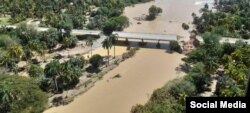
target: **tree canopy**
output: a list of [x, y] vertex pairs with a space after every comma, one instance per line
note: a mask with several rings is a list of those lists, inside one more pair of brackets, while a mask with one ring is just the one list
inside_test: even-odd
[[35, 80], [31, 78], [23, 77], [15, 75], [0, 75], [0, 99], [1, 97], [0, 106], [0, 112], [3, 113], [42, 113], [43, 111], [47, 107], [48, 99], [47, 94], [41, 91], [38, 84]]
[[250, 25], [249, 19], [250, 13], [249, 14], [250, 7], [249, 9], [250, 6], [247, 0], [216, 0], [214, 6], [215, 4], [215, 9], [218, 11], [213, 11], [209, 10], [209, 6], [205, 4], [205, 7], [201, 9], [202, 14], [200, 17], [195, 14], [193, 14], [194, 21], [193, 22], [196, 26], [196, 28], [199, 33], [203, 33], [209, 31], [220, 31], [219, 34], [223, 36], [236, 38], [240, 38], [249, 39], [250, 37], [250, 32], [249, 34], [250, 29], [249, 25]]

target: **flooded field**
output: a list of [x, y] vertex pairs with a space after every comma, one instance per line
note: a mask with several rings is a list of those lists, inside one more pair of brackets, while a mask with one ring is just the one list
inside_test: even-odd
[[[123, 62], [116, 68], [105, 75], [104, 74], [104, 78], [96, 83], [95, 86], [85, 93], [75, 98], [75, 100], [71, 103], [69, 105], [52, 108], [43, 113], [129, 113], [132, 106], [138, 104], [145, 104], [154, 90], [161, 87], [169, 81], [173, 79], [184, 75], [184, 72], [179, 72], [175, 69], [182, 63], [181, 59], [185, 56], [177, 53], [169, 53], [166, 51], [167, 45], [162, 46], [166, 49], [157, 49], [141, 48], [135, 56]], [[158, 33], [171, 34], [177, 34], [183, 36], [188, 37], [189, 35], [188, 31], [184, 31], [181, 26], [183, 22], [187, 23], [191, 23], [192, 19], [191, 15], [193, 12], [198, 13], [198, 9], [204, 6], [204, 0], [156, 0], [148, 3], [135, 5], [134, 7], [127, 7], [124, 13], [130, 20], [131, 24], [129, 28], [125, 29], [125, 31], [130, 32]], [[163, 9], [163, 13], [159, 16], [153, 21], [141, 21], [140, 20], [141, 24], [137, 24], [138, 20], [133, 19], [148, 14], [148, 8], [153, 4], [157, 5]], [[95, 50], [94, 49], [93, 54], [100, 54], [104, 56], [107, 55], [107, 51], [102, 48], [99, 48]], [[120, 46], [116, 48], [116, 54], [120, 55], [125, 52], [127, 47]], [[117, 74], [121, 74], [121, 78], [116, 78], [112, 79]], [[113, 56], [113, 50], [111, 50], [109, 54]], [[155, 43], [148, 46], [150, 47], [154, 47]]]
[[[172, 54], [167, 53], [164, 49], [159, 50], [157, 49], [148, 49], [144, 48], [139, 50], [137, 54], [133, 58], [129, 59], [122, 63], [116, 68], [104, 76], [103, 80], [97, 82], [94, 87], [85, 93], [75, 98], [73, 102], [68, 105], [54, 108], [48, 110], [44, 113], [129, 113], [132, 106], [138, 103], [143, 104], [148, 100], [154, 89], [162, 87], [166, 82], [173, 79], [184, 75], [184, 73], [176, 71], [176, 67], [177, 67], [182, 63], [181, 61], [182, 55], [176, 53]], [[120, 74], [122, 78], [116, 78], [112, 79], [116, 74]]]

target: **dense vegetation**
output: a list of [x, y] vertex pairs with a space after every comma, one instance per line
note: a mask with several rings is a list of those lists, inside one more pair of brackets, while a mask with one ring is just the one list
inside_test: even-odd
[[[248, 57], [250, 54], [250, 46], [245, 43], [240, 41], [235, 44], [228, 44], [230, 43], [220, 44], [219, 41], [219, 35], [212, 33], [205, 33], [203, 36], [204, 43], [198, 48], [189, 53], [186, 58], [182, 59], [188, 64], [192, 67], [185, 67], [188, 71], [187, 75], [183, 78], [171, 81], [163, 87], [159, 89], [155, 90], [149, 101], [145, 106], [137, 105], [132, 108], [132, 113], [166, 113], [170, 112], [179, 113], [183, 113], [185, 109], [185, 96], [199, 96], [199, 94], [205, 91], [210, 91], [209, 87], [214, 75], [218, 75], [217, 79], [218, 81], [215, 92], [214, 96], [223, 97], [235, 97], [244, 96], [245, 92], [248, 75], [248, 70], [250, 66], [249, 62], [250, 58]], [[220, 72], [218, 69], [222, 67], [224, 68], [224, 72]]]
[[[6, 19], [10, 18], [7, 24], [15, 24], [28, 19], [33, 19], [36, 21], [40, 21], [40, 26], [49, 27], [49, 30], [45, 31], [38, 31], [24, 24], [18, 24], [16, 29], [0, 27], [0, 61], [1, 69], [0, 73], [11, 73], [27, 72], [30, 77], [21, 77], [17, 75], [0, 75], [0, 95], [1, 99], [0, 104], [0, 113], [41, 113], [46, 107], [48, 98], [46, 93], [41, 91], [41, 89], [51, 94], [61, 93], [66, 90], [73, 88], [77, 85], [82, 74], [85, 70], [86, 62], [84, 58], [79, 56], [68, 56], [69, 60], [59, 61], [60, 58], [54, 57], [51, 62], [47, 62], [46, 55], [56, 51], [74, 47], [76, 46], [78, 39], [70, 33], [72, 29], [83, 29], [87, 28], [92, 29], [101, 29], [107, 35], [107, 39], [102, 44], [103, 48], [107, 49], [108, 55], [108, 64], [109, 62], [109, 49], [114, 46], [114, 58], [115, 56], [115, 46], [118, 35], [111, 35], [113, 31], [119, 31], [129, 26], [129, 22], [128, 18], [122, 15], [125, 6], [131, 5], [135, 3], [147, 2], [152, 0], [41, 0], [0, 0], [0, 17]], [[91, 57], [88, 63], [93, 67], [97, 68], [103, 64], [103, 57], [99, 55], [93, 55], [93, 57], [91, 52]], [[95, 40], [93, 37], [88, 37], [85, 44], [92, 47]], [[28, 65], [22, 66], [17, 65], [21, 62], [24, 62]], [[40, 63], [45, 63], [45, 69]]]
[[44, 1], [36, 0], [28, 0], [24, 1], [16, 0], [1, 0], [0, 9], [0, 16], [4, 16], [9, 15], [11, 16], [10, 23], [16, 23], [24, 20], [28, 18], [32, 18], [40, 20], [42, 26], [49, 26], [56, 27], [58, 22], [62, 20], [67, 20], [67, 24], [72, 24], [73, 28], [81, 29], [85, 27], [92, 29], [102, 29], [105, 25], [106, 22], [111, 21], [108, 19], [115, 17], [119, 17], [122, 13], [125, 7], [125, 6], [137, 3], [152, 1], [150, 0], [52, 0], [54, 1], [48, 0], [42, 0]]
[[215, 9], [218, 11], [213, 11], [209, 10], [209, 6], [207, 5], [202, 9], [201, 10], [202, 14], [199, 18], [197, 15], [193, 14], [194, 20], [193, 22], [196, 26], [196, 28], [199, 33], [203, 33], [209, 31], [209, 32], [213, 31], [217, 31], [217, 33], [223, 36], [229, 37], [240, 38], [249, 39], [250, 37], [250, 21], [249, 23], [250, 12], [249, 14], [250, 6], [249, 1], [245, 0], [215, 0]]
[[42, 80], [41, 81], [41, 87], [43, 90], [57, 93], [70, 88], [74, 87], [79, 82], [79, 78], [82, 74], [82, 68], [83, 68], [85, 63], [85, 59], [81, 57], [72, 57], [67, 61], [63, 63], [61, 63], [57, 60], [54, 60], [49, 63], [45, 66], [44, 72], [44, 76]]
[[[185, 112], [185, 96], [199, 96], [199, 94], [205, 91], [210, 91], [209, 87], [212, 79], [217, 79], [216, 92], [215, 90], [214, 96], [223, 97], [238, 97], [245, 96], [245, 92], [250, 64], [249, 65], [250, 57], [250, 46], [246, 43], [238, 40], [235, 44], [225, 43], [221, 44], [219, 41], [222, 36], [236, 37], [248, 39], [250, 35], [248, 27], [249, 7], [248, 1], [244, 0], [215, 0], [215, 6], [217, 10], [216, 12], [210, 11], [207, 4], [203, 9], [201, 9], [202, 14], [201, 18], [193, 14], [194, 20], [193, 22], [196, 26], [198, 33], [202, 34], [202, 36], [204, 43], [198, 46], [199, 47], [186, 55], [188, 56], [182, 59], [186, 62], [187, 75], [184, 78], [172, 81], [167, 84], [163, 87], [159, 89], [155, 90], [149, 101], [144, 106], [140, 105], [134, 106], [131, 111], [133, 113], [169, 113], [167, 112], [181, 113]], [[215, 78], [213, 77], [218, 76]]]
[[[56, 29], [50, 29], [47, 31], [42, 32], [38, 32], [35, 30], [22, 24], [17, 29], [13, 29], [9, 30], [5, 28], [1, 28], [0, 42], [2, 50], [1, 49], [2, 54], [0, 56], [1, 65], [6, 68], [13, 72], [17, 73], [18, 70], [16, 65], [19, 61], [24, 60], [30, 63], [35, 55], [34, 54], [40, 55], [43, 59], [45, 61], [44, 55], [48, 52], [52, 52], [56, 46], [60, 43], [62, 44], [61, 48], [73, 47], [75, 46], [77, 42], [77, 38], [71, 35], [71, 28], [70, 28], [66, 25], [60, 26]], [[66, 32], [62, 32], [62, 29], [65, 29]]]
[[31, 78], [23, 77], [16, 75], [2, 75], [1, 73], [0, 78], [0, 104], [0, 112], [3, 113], [42, 113], [45, 108], [47, 107], [48, 99], [47, 94], [41, 91], [37, 82]]

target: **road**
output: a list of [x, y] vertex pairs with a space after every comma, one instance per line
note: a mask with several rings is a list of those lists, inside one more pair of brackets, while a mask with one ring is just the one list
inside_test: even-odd
[[[168, 34], [157, 34], [143, 33], [125, 32], [115, 32], [113, 33], [118, 34], [119, 38], [135, 39], [142, 40], [140, 39], [149, 40], [170, 41], [174, 41], [178, 40], [178, 35]], [[91, 35], [100, 36], [102, 32], [103, 31], [95, 30], [87, 30], [73, 29], [72, 32], [72, 34], [77, 35]], [[226, 37], [222, 37], [220, 41], [222, 43], [226, 43], [224, 42], [231, 43], [235, 43], [235, 42], [240, 40], [249, 44], [250, 44], [250, 39], [246, 40], [247, 39], [230, 38]], [[46, 31], [50, 28], [39, 27], [38, 26], [37, 31]], [[8, 25], [5, 27], [12, 28], [17, 28], [17, 26], [13, 25]], [[202, 37], [198, 36], [197, 38], [200, 42], [204, 42], [203, 41]], [[3, 27], [1, 24], [0, 27]]]
[[[220, 43], [229, 43], [233, 44], [237, 42], [238, 41], [242, 41], [248, 43], [246, 44], [250, 44], [250, 39], [246, 40], [247, 39], [232, 38], [226, 37], [222, 37], [221, 36]], [[198, 36], [196, 37], [200, 42], [204, 42], [203, 41], [202, 37]]]
[[[114, 32], [114, 34], [118, 34], [119, 38], [135, 39], [142, 40], [140, 39], [149, 40], [170, 41], [176, 41], [177, 39], [177, 35], [161, 34], [156, 34], [144, 33], [140, 33], [124, 32]], [[72, 32], [72, 34], [77, 35], [93, 35], [98, 36], [98, 35], [100, 36], [102, 32], [103, 31], [93, 30], [85, 30], [73, 29]], [[46, 31], [50, 28], [39, 27], [34, 29], [36, 29], [36, 30], [40, 32], [45, 31]], [[10, 28], [14, 28], [14, 29], [18, 27], [13, 25], [9, 25], [5, 27]], [[1, 25], [0, 27], [2, 27]]]

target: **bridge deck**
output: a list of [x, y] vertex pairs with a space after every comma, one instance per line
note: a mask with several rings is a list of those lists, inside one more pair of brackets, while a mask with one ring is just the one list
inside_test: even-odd
[[129, 39], [137, 39], [142, 40], [140, 39], [147, 40], [155, 40], [159, 41], [157, 40], [162, 41], [176, 41], [177, 39], [177, 35], [161, 34], [156, 34], [144, 33], [140, 33], [124, 32], [113, 32], [113, 34], [118, 34], [119, 39], [120, 38]]
[[[72, 34], [77, 35], [95, 35], [96, 36], [101, 34], [101, 31], [95, 30], [83, 30], [73, 29], [72, 32]], [[40, 32], [46, 31], [50, 28], [41, 27], [37, 27], [39, 28], [35, 28], [36, 30]], [[18, 27], [14, 25], [7, 25], [6, 27], [5, 25], [4, 27], [16, 29]], [[0, 27], [0, 28], [3, 27], [1, 24]]]
[[[243, 39], [235, 38], [225, 37], [221, 37], [220, 42], [221, 43], [228, 43], [233, 44], [237, 42], [238, 41], [242, 41], [248, 43], [246, 44], [250, 44], [250, 40], [248, 39]], [[203, 40], [201, 36], [197, 36], [196, 38], [201, 42], [203, 43]]]

